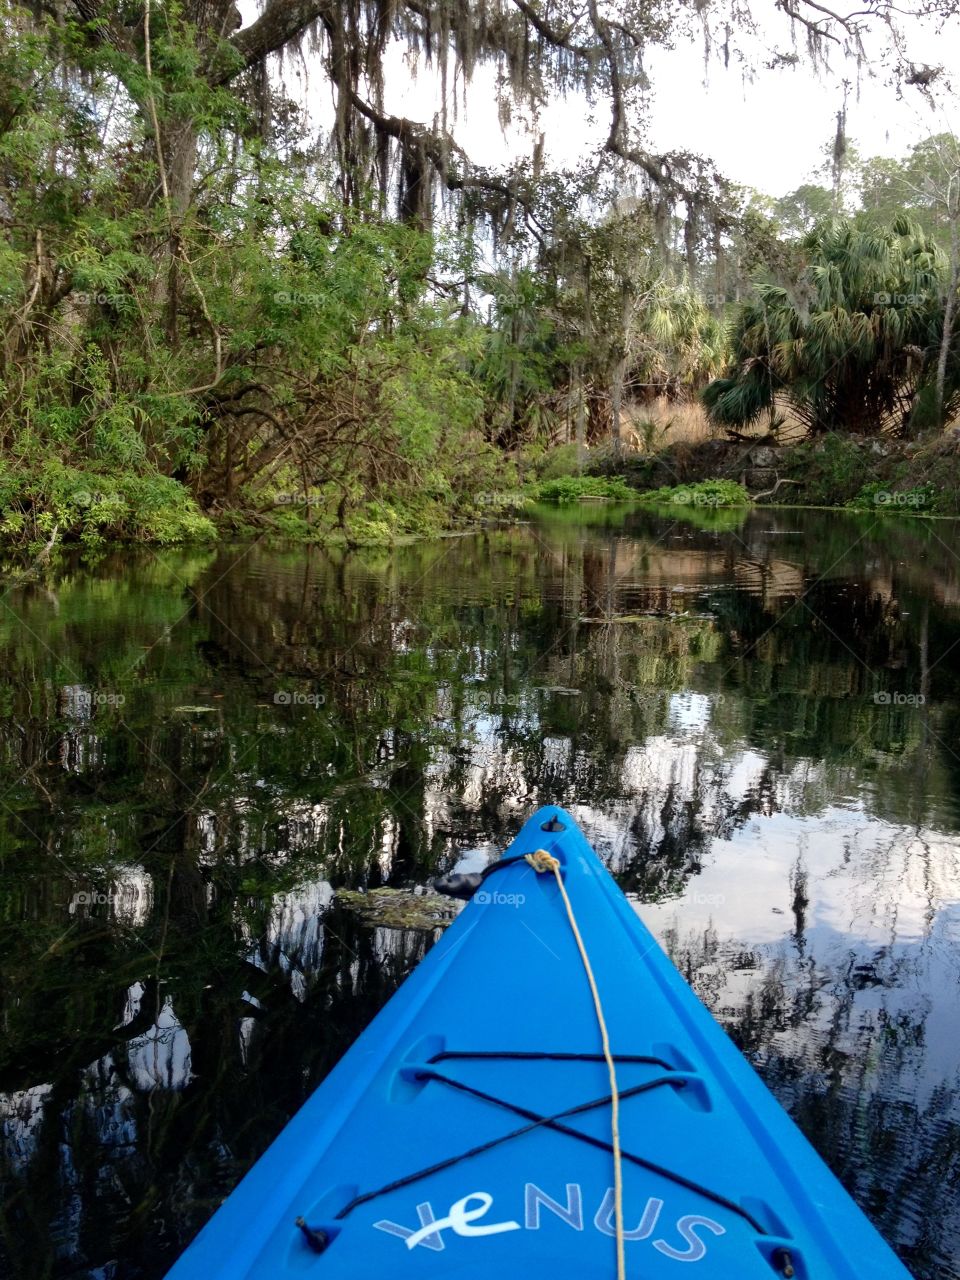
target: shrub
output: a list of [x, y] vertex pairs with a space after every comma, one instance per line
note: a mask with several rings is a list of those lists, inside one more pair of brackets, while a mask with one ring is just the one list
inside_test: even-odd
[[533, 501], [563, 504], [575, 502], [583, 498], [595, 498], [622, 501], [636, 501], [638, 494], [620, 477], [582, 476], [565, 476], [543, 482], [530, 488], [528, 494]]
[[937, 497], [933, 485], [929, 482], [904, 488], [897, 488], [890, 481], [874, 480], [864, 485], [856, 496], [845, 503], [846, 507], [855, 510], [865, 510], [888, 513], [920, 515], [933, 513], [936, 509]]
[[868, 454], [853, 441], [832, 433], [818, 442], [805, 442], [793, 447], [785, 459], [787, 478], [798, 480], [797, 486], [787, 486], [781, 493], [783, 502], [801, 502], [805, 505], [823, 506], [842, 505], [857, 495], [865, 484], [874, 478], [877, 457]]
[[745, 488], [738, 483], [727, 479], [713, 479], [687, 485], [669, 486], [641, 494], [639, 500], [651, 504], [664, 504], [699, 507], [734, 507], [751, 505], [751, 498]]
[[576, 443], [570, 443], [556, 447], [545, 454], [536, 467], [537, 473], [541, 481], [551, 480], [571, 476], [579, 476], [581, 469], [581, 461], [578, 447]]

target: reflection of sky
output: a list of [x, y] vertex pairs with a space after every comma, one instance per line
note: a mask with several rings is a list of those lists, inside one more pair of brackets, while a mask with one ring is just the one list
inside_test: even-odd
[[0, 1094], [0, 1139], [2, 1143], [5, 1168], [23, 1168], [35, 1154], [43, 1117], [44, 1106], [52, 1092], [52, 1085], [44, 1084], [24, 1090]]
[[[960, 912], [960, 849], [953, 838], [874, 820], [861, 809], [831, 807], [814, 819], [781, 813], [752, 819], [728, 839], [714, 838], [700, 873], [689, 881], [680, 899], [638, 905], [639, 913], [660, 940], [684, 941], [712, 934], [726, 963], [747, 945], [764, 969], [782, 968], [785, 982], [800, 982], [812, 964], [821, 984], [805, 1024], [814, 1037], [830, 1033], [838, 999], [853, 992], [854, 1010], [848, 1017], [851, 1039], [877, 1020], [923, 1022], [923, 1074], [915, 1082], [917, 1100], [924, 1105], [938, 1084], [957, 1075], [960, 1043], [960, 987], [957, 970]], [[758, 983], [756, 967], [726, 972], [710, 1003], [733, 1013], [743, 1009]], [[804, 928], [798, 942], [793, 904], [797, 870], [804, 874]]]
[[127, 1047], [129, 1073], [136, 1087], [147, 1092], [155, 1087], [176, 1090], [184, 1088], [192, 1078], [189, 1036], [174, 1013], [172, 997], [167, 996], [164, 1001], [154, 1024], [145, 1034], [130, 1041]]
[[[905, 1026], [913, 1040], [882, 1089], [923, 1109], [957, 1077], [960, 1035], [960, 844], [954, 836], [873, 818], [864, 797], [844, 794], [849, 786], [820, 761], [807, 758], [774, 761], [753, 747], [723, 748], [711, 724], [718, 707], [715, 695], [687, 691], [670, 695], [665, 731], [633, 744], [611, 762], [610, 799], [602, 808], [565, 801], [613, 871], [623, 871], [657, 850], [681, 810], [691, 811], [706, 836], [697, 870], [680, 897], [638, 906], [643, 919], [679, 960], [691, 957], [699, 991], [725, 1022], [734, 1023], [754, 1006], [769, 981], [782, 984], [788, 1003], [812, 982], [815, 993], [790, 1031], [769, 1030], [768, 1042], [816, 1074], [825, 1045], [848, 1056], [851, 1071], [863, 1069], [864, 1040], [882, 1048]], [[477, 806], [495, 788], [502, 818], [523, 816], [537, 800], [515, 747], [503, 738], [499, 720], [481, 713], [471, 723], [473, 738], [464, 804]], [[540, 741], [539, 766], [572, 787], [581, 761], [572, 738], [546, 735]], [[490, 851], [485, 846], [460, 859], [460, 871], [482, 866]], [[794, 906], [798, 889], [805, 902], [800, 940]]]
[[[760, 784], [771, 763], [764, 753], [747, 747], [722, 750], [711, 729], [715, 696], [687, 691], [669, 696], [667, 730], [628, 747], [616, 766], [615, 797], [603, 809], [567, 802], [612, 869], [624, 869], [638, 857], [637, 821], [651, 849], [667, 834], [666, 796], [674, 809], [690, 806], [708, 835], [700, 872], [689, 880], [682, 898], [642, 905], [640, 913], [661, 939], [715, 932], [721, 950], [755, 949], [763, 965], [798, 963], [793, 904], [799, 871], [804, 894], [803, 958], [828, 977], [819, 1012], [830, 1010], [829, 974], [842, 984], [853, 969], [857, 1011], [867, 1018], [926, 1014], [927, 1078], [954, 1075], [960, 1034], [960, 1001], [956, 977], [960, 939], [960, 844], [951, 836], [889, 823], [870, 816], [861, 800], [835, 800], [823, 763], [807, 759], [777, 765], [766, 779], [771, 794], [760, 797]], [[494, 784], [502, 797], [501, 810], [523, 812], [535, 801], [512, 747], [503, 742], [499, 720], [481, 713], [471, 722], [474, 735], [464, 803], [479, 804]], [[550, 770], [575, 777], [576, 763], [572, 739], [547, 735], [541, 741], [541, 763]], [[755, 970], [729, 973], [718, 1000], [735, 1009], [758, 987]], [[456, 869], [475, 870], [489, 859], [488, 847], [463, 855]], [[747, 815], [729, 828], [724, 817], [739, 809]]]
[[711, 713], [712, 701], [709, 695], [700, 694], [688, 690], [669, 696], [669, 727], [678, 733], [706, 729]]
[[[773, 942], [793, 928], [791, 872], [798, 864], [806, 874], [809, 904], [805, 912], [808, 930], [820, 927], [866, 947], [927, 940], [939, 909], [955, 907], [960, 897], [960, 849], [952, 838], [892, 825], [870, 818], [861, 809], [829, 808], [815, 819], [776, 813], [768, 817], [753, 817], [729, 839], [713, 839], [710, 858], [689, 886], [690, 893], [722, 895], [722, 911], [698, 912], [694, 900], [683, 902], [684, 924], [694, 927], [719, 922], [731, 934], [759, 943]], [[644, 905], [644, 914], [676, 910], [677, 902]], [[782, 916], [773, 913], [773, 907], [789, 914]]]
[[322, 880], [303, 885], [275, 897], [264, 934], [253, 937], [248, 925], [244, 924], [243, 930], [250, 940], [250, 950], [247, 956], [248, 962], [265, 971], [275, 966], [287, 975], [293, 994], [301, 1002], [306, 996], [308, 976], [320, 970], [324, 939], [323, 916], [334, 898], [334, 890], [328, 881]]

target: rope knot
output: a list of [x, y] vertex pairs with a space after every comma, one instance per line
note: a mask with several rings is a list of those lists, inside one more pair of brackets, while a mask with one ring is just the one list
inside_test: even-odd
[[560, 869], [560, 861], [544, 849], [539, 849], [525, 856], [525, 860], [539, 873], [551, 872], [558, 873]]

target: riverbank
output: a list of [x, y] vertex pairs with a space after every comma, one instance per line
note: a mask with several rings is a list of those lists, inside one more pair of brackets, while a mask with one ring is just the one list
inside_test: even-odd
[[643, 492], [681, 485], [693, 485], [710, 481], [729, 481], [741, 484], [753, 501], [795, 506], [872, 510], [895, 510], [903, 514], [960, 517], [960, 440], [951, 435], [925, 441], [901, 441], [885, 438], [830, 434], [817, 439], [784, 446], [769, 437], [757, 441], [717, 439], [675, 445], [656, 453], [629, 456], [617, 462], [607, 454], [588, 465], [591, 474], [621, 476], [632, 489]]
[[[489, 492], [495, 487], [486, 474], [474, 487], [482, 492], [356, 494], [348, 506], [340, 493], [319, 489], [274, 493], [259, 503], [237, 501], [229, 506], [201, 501], [191, 485], [159, 472], [103, 471], [73, 467], [52, 458], [33, 468], [0, 468], [0, 551], [32, 560], [51, 558], [60, 548], [77, 547], [96, 553], [110, 546], [140, 544], [159, 546], [214, 542], [223, 538], [277, 537], [286, 541], [342, 546], [394, 546], [423, 537], [437, 537], [461, 530], [489, 512]], [[511, 464], [503, 461], [498, 492], [517, 490]]]
[[932, 517], [960, 517], [960, 441], [951, 435], [921, 442], [831, 434], [785, 446], [770, 437], [753, 440], [712, 439], [679, 443], [654, 453], [628, 453], [616, 459], [608, 449], [593, 450], [580, 477], [568, 473], [574, 464], [569, 448], [554, 450], [532, 468], [506, 456], [483, 476], [483, 488], [444, 495], [415, 494], [358, 500], [347, 514], [321, 492], [283, 495], [268, 508], [204, 509], [188, 486], [167, 475], [95, 474], [52, 463], [31, 479], [0, 470], [0, 550], [46, 560], [60, 547], [79, 546], [93, 553], [108, 546], [141, 543], [160, 546], [241, 537], [255, 537], [342, 547], [391, 546], [458, 533], [482, 523], [501, 522], [521, 513], [529, 501], [626, 500], [682, 487], [675, 501], [714, 507], [729, 504], [725, 497], [742, 487], [742, 497], [731, 502], [877, 511]]

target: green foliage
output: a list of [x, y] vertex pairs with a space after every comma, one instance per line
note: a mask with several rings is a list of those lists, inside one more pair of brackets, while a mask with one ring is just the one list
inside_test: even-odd
[[164, 543], [211, 540], [217, 535], [213, 523], [201, 513], [188, 491], [174, 479], [154, 473], [104, 472], [67, 466], [55, 458], [42, 459], [34, 467], [0, 468], [0, 536], [4, 541], [20, 543], [35, 551], [61, 540], [65, 533], [79, 539], [89, 550], [108, 542], [123, 540]]
[[861, 225], [869, 227], [886, 224], [906, 212], [919, 227], [945, 251], [949, 250], [951, 206], [949, 192], [951, 177], [960, 170], [960, 141], [951, 133], [939, 133], [914, 144], [904, 158], [872, 157], [860, 166], [858, 177], [860, 208], [856, 216]]
[[867, 482], [854, 497], [845, 504], [849, 509], [874, 511], [887, 514], [908, 515], [929, 515], [934, 513], [936, 502], [934, 486], [929, 482], [901, 487], [892, 487], [889, 481], [878, 479]]
[[[929, 372], [942, 321], [942, 260], [916, 229], [820, 224], [800, 246], [781, 235], [796, 208], [805, 225], [825, 194], [811, 185], [776, 206], [753, 192], [733, 197], [742, 215], [712, 265], [692, 240], [683, 269], [665, 252], [672, 215], [639, 200], [587, 217], [570, 193], [598, 193], [584, 177], [544, 178], [536, 192], [540, 232], [485, 273], [483, 245], [469, 218], [441, 235], [422, 217], [397, 220], [385, 215], [381, 191], [356, 185], [345, 202], [339, 176], [308, 142], [292, 104], [212, 75], [193, 9], [171, 2], [152, 14], [152, 76], [147, 75], [142, 34], [93, 40], [83, 26], [0, 0], [0, 304], [0, 538], [31, 548], [73, 540], [94, 548], [119, 537], [155, 541], [210, 537], [212, 527], [360, 544], [395, 540], [488, 511], [490, 495], [516, 492], [515, 462], [531, 460], [540, 482], [572, 480], [582, 468], [577, 445], [550, 451], [557, 439], [613, 440], [607, 470], [624, 469], [615, 407], [655, 391], [684, 398], [704, 384], [713, 420], [728, 426], [754, 421], [785, 399], [810, 427], [867, 430], [940, 421]], [[748, 269], [765, 279], [734, 319], [731, 348], [723, 322], [723, 255], [730, 258], [738, 292]], [[942, 139], [914, 149], [906, 185], [932, 172]], [[886, 207], [904, 187], [877, 171], [875, 207]], [[947, 370], [947, 410], [960, 400], [960, 361], [953, 354]], [[572, 501], [577, 487], [561, 484], [549, 500]], [[651, 420], [640, 425], [648, 449], [659, 444]], [[939, 193], [920, 201], [943, 222]], [[798, 252], [808, 259], [796, 282]]]
[[583, 468], [579, 447], [574, 442], [555, 447], [545, 454], [536, 464], [536, 470], [540, 479], [545, 481], [567, 476], [579, 475]]
[[844, 505], [856, 496], [870, 480], [876, 459], [858, 447], [856, 443], [833, 432], [821, 440], [804, 442], [791, 449], [784, 460], [786, 476], [799, 482], [797, 487], [786, 486], [778, 497], [785, 502], [801, 501], [805, 504], [815, 506]]
[[742, 485], [729, 479], [721, 478], [701, 481], [689, 484], [664, 487], [638, 495], [641, 502], [652, 504], [668, 504], [674, 506], [700, 508], [738, 507], [752, 505], [750, 495]]
[[603, 499], [619, 501], [636, 501], [637, 493], [620, 477], [588, 476], [561, 476], [530, 487], [528, 494], [532, 501], [547, 503], [566, 504], [586, 499]]
[[693, 290], [686, 286], [674, 287], [660, 281], [652, 288], [639, 308], [630, 336], [630, 358], [627, 381], [645, 389], [656, 388], [674, 393], [698, 388], [720, 372], [728, 356], [727, 340], [722, 321]]
[[823, 186], [813, 183], [805, 183], [774, 202], [774, 212], [781, 226], [788, 236], [799, 238], [806, 236], [817, 224], [829, 218], [834, 211], [834, 193]]
[[[773, 416], [780, 400], [814, 431], [842, 430], [874, 434], [888, 426], [903, 431], [910, 425], [917, 389], [931, 381], [941, 326], [945, 265], [941, 252], [912, 224], [901, 217], [890, 226], [867, 231], [841, 219], [822, 223], [802, 242], [809, 261], [795, 288], [759, 283], [753, 297], [739, 307], [730, 326], [733, 363], [727, 373], [707, 386], [702, 396], [712, 420], [719, 425], [741, 427], [757, 422], [765, 413]], [[954, 383], [951, 394], [960, 396], [960, 384]]]
[[[471, 318], [461, 318], [431, 280], [457, 268], [458, 250], [425, 232], [323, 196], [323, 175], [298, 155], [282, 164], [249, 135], [238, 137], [229, 163], [214, 163], [203, 203], [186, 207], [177, 225], [178, 257], [171, 258], [167, 210], [155, 200], [160, 178], [153, 145], [144, 145], [128, 102], [103, 134], [57, 70], [55, 38], [9, 5], [0, 14], [7, 42], [0, 55], [0, 177], [13, 228], [0, 247], [0, 297], [13, 311], [6, 366], [0, 361], [0, 432], [6, 464], [0, 536], [29, 545], [78, 539], [91, 546], [117, 537], [156, 541], [209, 536], [212, 516], [232, 529], [270, 528], [289, 536], [332, 536], [360, 543], [438, 527], [438, 513], [467, 509], [476, 486], [490, 486], [499, 462], [481, 434], [487, 391], [480, 379], [485, 333]], [[216, 157], [241, 122], [236, 99], [198, 80], [190, 41], [159, 20], [154, 51], [157, 109], [171, 130], [190, 120], [200, 156]], [[93, 54], [89, 102], [104, 105], [117, 90], [114, 62], [131, 92], [145, 93], [141, 66], [106, 50]], [[53, 137], [61, 149], [51, 169], [48, 149]], [[74, 492], [96, 495], [86, 503], [74, 501]]]
[[489, 439], [508, 445], [545, 431], [551, 422], [558, 388], [569, 354], [561, 348], [559, 333], [551, 315], [551, 286], [548, 280], [527, 269], [483, 277], [481, 286], [492, 296], [491, 322], [484, 334], [480, 357], [475, 366], [475, 375], [484, 392], [486, 429]]

